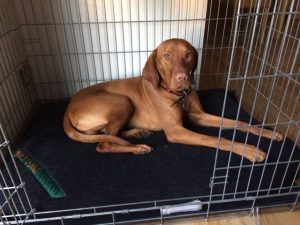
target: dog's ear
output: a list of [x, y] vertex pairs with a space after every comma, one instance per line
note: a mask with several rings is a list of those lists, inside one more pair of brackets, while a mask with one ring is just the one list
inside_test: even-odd
[[154, 50], [148, 58], [146, 62], [142, 72], [143, 78], [144, 78], [152, 83], [154, 87], [157, 87], [159, 82], [159, 73], [156, 64], [156, 50]]
[[194, 66], [191, 72], [191, 83], [193, 84], [195, 83], [195, 79], [194, 78], [195, 72], [197, 68], [198, 64], [198, 53], [196, 49], [196, 48], [193, 47], [194, 55]]
[[194, 72], [196, 71], [198, 63], [198, 53], [196, 49], [196, 48], [193, 47], [194, 55], [194, 69], [193, 67], [191, 75], [194, 76]]

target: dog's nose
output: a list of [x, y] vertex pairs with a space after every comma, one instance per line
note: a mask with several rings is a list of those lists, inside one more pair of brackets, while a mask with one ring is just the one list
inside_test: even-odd
[[185, 81], [189, 78], [188, 77], [186, 73], [178, 73], [176, 76], [176, 80], [179, 82]]

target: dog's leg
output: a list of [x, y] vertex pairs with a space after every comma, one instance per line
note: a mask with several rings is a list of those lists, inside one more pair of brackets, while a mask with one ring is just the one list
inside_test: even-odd
[[265, 129], [260, 128], [255, 126], [249, 126], [249, 124], [245, 122], [232, 120], [231, 119], [223, 118], [202, 112], [202, 113], [199, 114], [195, 113], [191, 113], [189, 114], [191, 121], [195, 124], [204, 126], [217, 127], [221, 127], [221, 125], [225, 128], [235, 128], [235, 127], [239, 130], [245, 132], [249, 132], [256, 135], [262, 135], [262, 136], [270, 139], [274, 139], [278, 141], [282, 141], [282, 136], [280, 133], [273, 131]]
[[[107, 152], [116, 153], [131, 153], [129, 152], [136, 154], [145, 154], [150, 152], [153, 150], [150, 146], [142, 144], [134, 144], [128, 143], [130, 144], [122, 145], [117, 143], [109, 142], [102, 142], [104, 143], [99, 143], [96, 148], [97, 152], [102, 153], [109, 153]], [[123, 127], [118, 123], [114, 123], [112, 120], [107, 126], [105, 129], [106, 131], [105, 133], [107, 134], [116, 136], [119, 132], [119, 130]], [[138, 130], [133, 130], [136, 131]]]
[[249, 132], [256, 135], [262, 135], [262, 136], [270, 139], [274, 139], [278, 141], [282, 141], [282, 136], [280, 133], [273, 131], [253, 126], [249, 126], [249, 123], [234, 120], [220, 117], [209, 114], [204, 112], [200, 103], [197, 93], [193, 91], [190, 95], [187, 100], [187, 109], [186, 109], [189, 117], [192, 122], [197, 125], [215, 127], [221, 127], [221, 125], [225, 128], [235, 128], [235, 127], [239, 130], [245, 132]]
[[140, 154], [144, 154], [148, 153], [152, 151], [152, 149], [150, 146], [141, 144], [120, 145], [113, 143], [107, 142], [103, 142], [105, 143], [99, 143], [96, 148], [97, 152], [102, 153], [129, 153]]
[[246, 158], [253, 162], [257, 161], [261, 162], [265, 159], [266, 155], [263, 151], [251, 145], [240, 143], [232, 142], [224, 138], [219, 138], [210, 136], [196, 133], [177, 125], [164, 130], [166, 135], [169, 142], [193, 145], [213, 147], [214, 148], [218, 148], [224, 151], [231, 151], [236, 154]]
[[153, 132], [140, 128], [135, 128], [128, 130], [120, 132], [122, 133], [119, 135], [125, 138], [129, 138], [131, 137], [138, 138], [148, 138], [152, 133]]
[[64, 128], [67, 135], [74, 140], [89, 143], [98, 143], [96, 150], [100, 153], [107, 152], [116, 153], [120, 153], [122, 152], [127, 153], [131, 152], [135, 154], [141, 154], [150, 152], [152, 148], [146, 145], [136, 145], [132, 144], [128, 141], [118, 137], [119, 132], [127, 122], [132, 115], [134, 109], [130, 100], [124, 96], [116, 94], [104, 92], [100, 92], [96, 94], [93, 92], [88, 92], [78, 96], [77, 99], [73, 100], [70, 104], [64, 118]]

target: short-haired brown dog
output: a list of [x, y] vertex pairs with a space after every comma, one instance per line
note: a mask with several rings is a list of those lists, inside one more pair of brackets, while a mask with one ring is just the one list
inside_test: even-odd
[[[278, 140], [282, 139], [281, 134], [272, 131], [251, 126], [244, 122], [227, 119], [205, 113], [201, 106], [197, 93], [191, 87], [192, 77], [197, 65], [197, 52], [189, 42], [181, 39], [170, 39], [161, 43], [150, 55], [143, 69], [142, 76], [97, 84], [86, 88], [78, 92], [71, 100], [64, 117], [64, 130], [69, 137], [75, 140], [88, 143], [98, 143], [96, 150], [100, 152], [113, 152], [118, 153], [131, 152], [135, 154], [149, 153], [153, 149], [147, 145], [131, 143], [121, 137], [146, 137], [153, 131], [163, 130], [169, 142], [217, 148], [226, 151], [231, 151], [252, 161], [264, 161], [266, 154], [254, 146], [242, 143], [232, 142], [226, 139], [200, 134], [189, 130], [183, 127], [182, 119], [184, 112], [194, 124], [203, 126], [220, 127], [232, 128], [236, 126], [239, 130]], [[122, 131], [123, 125], [130, 126], [130, 130]]]

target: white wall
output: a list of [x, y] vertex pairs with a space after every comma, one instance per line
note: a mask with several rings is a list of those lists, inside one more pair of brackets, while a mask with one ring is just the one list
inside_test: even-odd
[[[118, 79], [135, 76], [139, 76], [147, 57], [156, 46], [165, 39], [176, 37], [187, 39], [200, 51], [202, 47], [204, 36], [207, 0], [14, 0], [19, 23], [21, 27], [24, 45], [31, 65], [33, 78], [37, 91], [39, 99], [50, 99], [71, 97], [77, 91], [85, 86], [106, 80]], [[201, 50], [198, 57], [201, 62]]]

